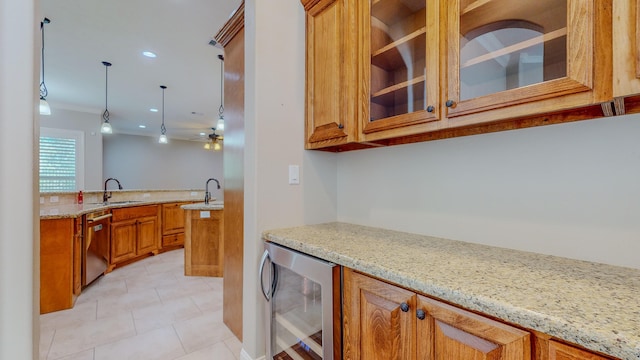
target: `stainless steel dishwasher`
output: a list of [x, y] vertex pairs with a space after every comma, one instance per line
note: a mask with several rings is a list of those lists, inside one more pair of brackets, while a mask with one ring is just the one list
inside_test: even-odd
[[111, 213], [107, 210], [86, 214], [86, 216], [84, 238], [82, 256], [82, 263], [81, 279], [83, 288], [90, 284], [104, 273], [108, 266], [109, 253]]

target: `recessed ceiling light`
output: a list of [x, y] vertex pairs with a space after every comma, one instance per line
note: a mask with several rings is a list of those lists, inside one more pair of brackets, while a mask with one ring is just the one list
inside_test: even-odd
[[204, 136], [207, 134], [203, 132], [200, 132], [199, 134], [200, 136]]
[[157, 56], [156, 54], [150, 51], [144, 51], [142, 54], [147, 57], [152, 58], [156, 58]]
[[146, 125], [139, 125], [139, 128], [143, 128], [142, 129], [146, 128]]
[[158, 112], [158, 109], [154, 108], [150, 108], [149, 111], [154, 112]]

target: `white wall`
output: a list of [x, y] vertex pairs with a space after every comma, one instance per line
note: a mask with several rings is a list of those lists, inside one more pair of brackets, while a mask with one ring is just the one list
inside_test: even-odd
[[[264, 300], [258, 292], [258, 263], [263, 250], [260, 232], [266, 229], [332, 221], [336, 220], [336, 160], [334, 154], [304, 151], [304, 78], [305, 74], [304, 23], [304, 10], [298, 1], [266, 1], [247, 0], [245, 11], [245, 196], [245, 226], [243, 302], [243, 349], [247, 355], [255, 359], [264, 354]], [[301, 185], [288, 185], [288, 164], [300, 165]]]
[[37, 157], [35, 137], [38, 132], [36, 111], [37, 67], [34, 62], [36, 45], [35, 39], [39, 31], [34, 1], [25, 0], [0, 0], [0, 231], [0, 359], [38, 359], [39, 325], [39, 308], [39, 231], [35, 199], [37, 188], [34, 176], [34, 161]]
[[[168, 144], [159, 144], [157, 138], [141, 136], [118, 134], [104, 137], [103, 168], [104, 178], [112, 177], [117, 178], [125, 189], [204, 189], [207, 179], [212, 177], [218, 179], [223, 186], [223, 151], [213, 151], [203, 149], [204, 143], [171, 139]], [[213, 196], [221, 201], [223, 197], [223, 190], [210, 189]], [[99, 189], [103, 187], [102, 182]]]
[[102, 173], [102, 167], [103, 137], [99, 130], [101, 123], [101, 115], [97, 114], [77, 111], [58, 108], [52, 105], [52, 114], [48, 116], [41, 116], [40, 123], [41, 127], [60, 129], [78, 130], [84, 132], [84, 145], [85, 149], [84, 156], [84, 168], [85, 170], [84, 189], [94, 190], [101, 189], [103, 180]]
[[640, 147], [637, 140], [640, 135], [640, 115], [625, 116], [451, 139], [340, 154], [338, 161], [338, 217], [340, 221], [398, 230], [631, 267], [640, 268]]

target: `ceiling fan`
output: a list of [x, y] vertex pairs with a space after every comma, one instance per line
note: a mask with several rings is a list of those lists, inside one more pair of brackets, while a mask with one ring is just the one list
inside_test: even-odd
[[216, 133], [216, 128], [211, 127], [212, 133], [208, 134], [208, 139], [205, 145], [204, 146], [205, 149], [210, 150], [218, 151], [222, 149], [222, 141], [224, 140], [224, 136]]

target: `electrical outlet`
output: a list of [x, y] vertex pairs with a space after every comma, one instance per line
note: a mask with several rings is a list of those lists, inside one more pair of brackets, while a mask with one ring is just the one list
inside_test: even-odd
[[151, 196], [150, 193], [143, 193], [142, 197], [145, 198], [147, 198]]
[[198, 196], [198, 193], [194, 191], [189, 194], [192, 196]]
[[59, 200], [58, 196], [51, 196], [49, 200], [51, 204], [52, 203], [56, 203], [60, 201]]
[[40, 199], [40, 204], [44, 204], [45, 202], [45, 198], [43, 197], [38, 198]]

